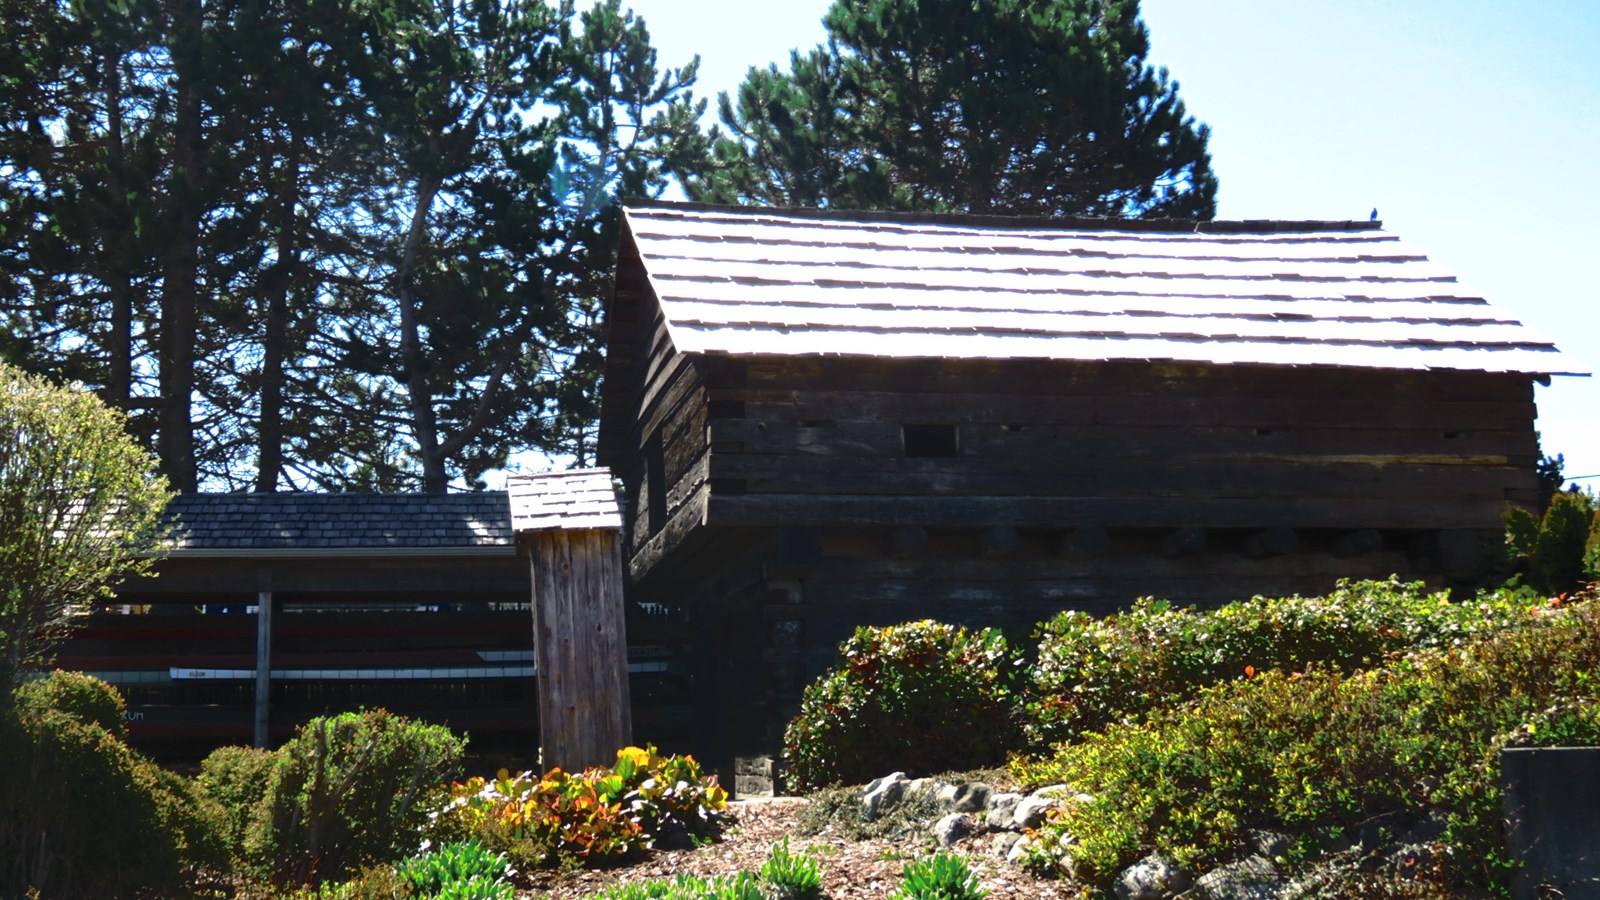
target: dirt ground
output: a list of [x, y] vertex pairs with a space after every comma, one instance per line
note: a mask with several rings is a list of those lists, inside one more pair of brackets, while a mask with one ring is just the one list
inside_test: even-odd
[[[807, 800], [802, 798], [736, 801], [728, 805], [736, 820], [719, 843], [695, 849], [655, 852], [641, 862], [609, 869], [535, 873], [535, 889], [518, 897], [578, 900], [615, 883], [684, 874], [696, 876], [732, 875], [742, 869], [759, 870], [771, 846], [788, 836], [791, 852], [811, 851], [822, 864], [825, 896], [831, 900], [865, 900], [885, 897], [898, 888], [905, 863], [934, 851], [931, 840], [853, 840], [823, 832], [812, 837], [800, 834], [799, 821]], [[986, 835], [965, 839], [952, 849], [964, 856], [991, 898], [1064, 898], [1076, 896], [1065, 883], [1039, 879], [986, 853], [991, 838]]]

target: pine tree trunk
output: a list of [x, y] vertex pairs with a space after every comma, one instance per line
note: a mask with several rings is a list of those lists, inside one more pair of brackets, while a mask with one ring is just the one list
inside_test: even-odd
[[284, 177], [284, 188], [275, 207], [272, 223], [276, 244], [276, 275], [269, 289], [266, 305], [262, 352], [262, 374], [259, 400], [257, 492], [270, 493], [276, 490], [283, 471], [283, 390], [286, 378], [285, 368], [288, 354], [289, 299], [298, 280], [299, 257], [298, 224], [295, 212], [300, 190], [299, 146], [290, 135]]
[[400, 265], [396, 275], [396, 300], [399, 310], [401, 333], [401, 363], [405, 374], [414, 438], [417, 443], [423, 471], [423, 491], [430, 494], [445, 494], [448, 489], [448, 476], [440, 450], [437, 420], [433, 404], [432, 388], [427, 375], [421, 342], [420, 325], [414, 286], [416, 260], [432, 204], [439, 188], [438, 182], [430, 177], [418, 181], [412, 219], [405, 242]]
[[200, 227], [199, 193], [202, 144], [199, 86], [202, 48], [202, 10], [199, 0], [179, 0], [174, 15], [172, 57], [177, 86], [172, 184], [169, 196], [172, 231], [163, 269], [161, 322], [160, 384], [163, 403], [158, 448], [161, 471], [178, 492], [195, 492], [197, 480], [191, 403], [194, 385], [198, 259]]

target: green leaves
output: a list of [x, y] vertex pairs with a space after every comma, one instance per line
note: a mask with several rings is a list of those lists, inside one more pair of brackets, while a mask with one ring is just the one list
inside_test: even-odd
[[106, 596], [117, 580], [147, 572], [165, 537], [158, 518], [170, 496], [165, 484], [153, 474], [151, 458], [125, 433], [125, 418], [80, 389], [58, 386], [0, 363], [0, 593], [0, 686], [19, 666], [40, 664], [49, 658], [51, 645], [69, 630], [73, 613]]
[[804, 691], [800, 712], [785, 731], [785, 756], [794, 785], [805, 789], [840, 783], [860, 783], [894, 770], [925, 774], [995, 765], [1020, 743], [1016, 704], [1011, 682], [1017, 668], [1004, 637], [996, 630], [972, 631], [928, 620], [883, 628], [861, 627], [841, 648], [837, 666]]
[[714, 130], [715, 162], [705, 174], [687, 172], [686, 189], [693, 199], [775, 205], [936, 210], [1045, 216], [1081, 215], [1210, 218], [1217, 190], [1206, 147], [1210, 133], [1189, 116], [1166, 72], [1147, 66], [1148, 37], [1135, 0], [993, 0], [837, 0], [824, 18], [830, 42], [806, 54], [792, 52], [788, 71], [753, 68], [733, 99], [723, 94], [718, 107], [727, 136]]
[[1505, 517], [1506, 545], [1515, 557], [1514, 563], [1527, 575], [1528, 583], [1537, 591], [1550, 596], [1567, 593], [1578, 589], [1585, 580], [1600, 580], [1600, 508], [1591, 495], [1580, 491], [1555, 492], [1541, 520], [1521, 507], [1510, 508]]

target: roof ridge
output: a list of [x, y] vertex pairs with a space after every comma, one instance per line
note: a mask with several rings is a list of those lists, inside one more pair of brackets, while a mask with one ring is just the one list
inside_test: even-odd
[[624, 206], [631, 210], [654, 210], [776, 216], [800, 219], [897, 223], [914, 223], [1011, 229], [1075, 229], [1105, 231], [1219, 234], [1232, 234], [1382, 231], [1382, 220], [1286, 220], [1264, 219], [1232, 220], [1156, 219], [1074, 216], [1050, 217], [992, 214], [921, 212], [791, 207], [747, 206], [686, 201], [652, 200], [631, 200]]

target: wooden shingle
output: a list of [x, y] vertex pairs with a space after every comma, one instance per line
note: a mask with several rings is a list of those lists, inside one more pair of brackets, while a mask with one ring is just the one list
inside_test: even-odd
[[622, 529], [622, 519], [610, 471], [604, 468], [575, 471], [511, 476], [508, 481], [513, 532], [519, 533], [556, 529]]
[[700, 354], [1178, 362], [1587, 375], [1550, 340], [1458, 282], [1454, 275], [1374, 222], [1139, 222], [1112, 220], [1014, 221], [987, 217], [921, 217], [868, 213], [713, 208], [666, 204], [626, 209], [627, 225], [676, 351]]

